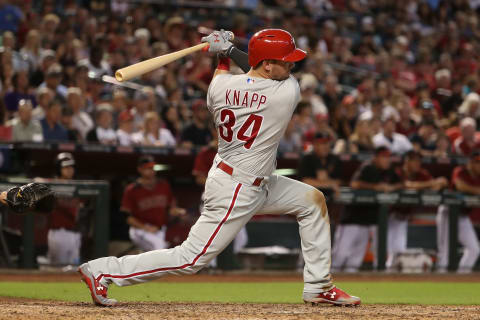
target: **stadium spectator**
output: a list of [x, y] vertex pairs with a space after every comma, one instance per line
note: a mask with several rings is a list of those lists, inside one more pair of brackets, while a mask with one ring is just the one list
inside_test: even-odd
[[119, 145], [124, 146], [131, 146], [134, 142], [132, 137], [133, 129], [133, 116], [130, 110], [123, 110], [118, 117], [118, 128], [116, 134], [118, 141]]
[[38, 89], [36, 94], [37, 106], [34, 110], [33, 108], [32, 117], [36, 120], [42, 120], [45, 116], [47, 112], [48, 108], [48, 106], [51, 102], [53, 99], [53, 94], [51, 90], [46, 87], [45, 87]]
[[169, 246], [165, 239], [166, 227], [170, 219], [187, 214], [185, 210], [177, 207], [170, 186], [166, 180], [158, 179], [154, 170], [155, 162], [152, 156], [140, 156], [137, 166], [137, 169], [140, 176], [137, 180], [126, 187], [122, 198], [121, 211], [125, 212], [128, 217], [127, 221], [130, 227], [129, 235], [131, 240], [141, 249], [145, 251], [168, 248]]
[[325, 105], [321, 96], [316, 93], [318, 85], [318, 81], [314, 75], [310, 73], [306, 73], [301, 76], [299, 83], [301, 91], [301, 100], [309, 102], [312, 107], [312, 112], [314, 116], [318, 114], [327, 114], [328, 111]]
[[74, 128], [73, 123], [73, 111], [70, 107], [66, 106], [62, 108], [61, 115], [61, 121], [60, 121], [62, 125], [66, 130], [67, 132], [68, 140], [74, 142], [78, 142], [82, 141], [82, 138], [80, 133]]
[[45, 79], [47, 73], [50, 67], [51, 66], [56, 62], [56, 58], [55, 53], [53, 50], [49, 49], [44, 49], [46, 50], [43, 50], [40, 56], [40, 66], [33, 71], [30, 76], [30, 84], [35, 87], [37, 87], [43, 83]]
[[376, 134], [373, 138], [373, 142], [375, 147], [385, 146], [393, 153], [401, 155], [413, 148], [411, 143], [406, 136], [395, 132], [395, 120], [392, 118], [388, 118], [383, 121], [382, 132]]
[[12, 128], [12, 141], [30, 141], [39, 142], [43, 140], [42, 128], [40, 124], [36, 119], [32, 119], [32, 104], [29, 100], [21, 99], [18, 104], [18, 116], [13, 119]]
[[[471, 221], [469, 215], [480, 209], [476, 208], [470, 209], [465, 208], [461, 213], [458, 219], [458, 240], [464, 247], [463, 254], [458, 266], [458, 272], [463, 273], [467, 273], [471, 272], [474, 265], [480, 254], [480, 246], [479, 241]], [[475, 152], [471, 153], [467, 164], [463, 166], [459, 166], [455, 168], [452, 174], [451, 181], [456, 190], [469, 194], [480, 195], [480, 151], [476, 150]], [[440, 272], [445, 272], [447, 267], [449, 246], [448, 232], [449, 228], [449, 212], [447, 206], [441, 205], [438, 209], [436, 218], [437, 232], [437, 245], [438, 249], [437, 264], [437, 270]]]
[[184, 127], [184, 124], [180, 117], [178, 110], [174, 107], [170, 106], [168, 106], [162, 109], [162, 118], [164, 121], [165, 126], [172, 134], [177, 142], [177, 144], [181, 142], [181, 134]]
[[137, 90], [134, 95], [132, 103], [133, 107], [134, 107], [132, 112], [134, 117], [134, 132], [144, 129], [145, 117], [147, 112], [152, 111], [148, 108], [149, 104], [149, 100], [148, 96], [146, 92]]
[[68, 135], [67, 131], [60, 123], [61, 114], [62, 106], [59, 101], [54, 100], [48, 105], [48, 109], [44, 119], [40, 121], [42, 128], [43, 136], [45, 141], [51, 142], [56, 141], [68, 141]]
[[301, 181], [320, 189], [330, 196], [339, 191], [341, 174], [340, 169], [340, 162], [337, 156], [331, 154], [332, 138], [330, 135], [322, 133], [317, 133], [314, 138], [313, 143], [313, 148], [312, 152], [303, 156], [298, 167], [298, 174]]
[[[305, 101], [300, 101], [297, 106], [293, 115], [295, 127], [295, 131], [299, 133], [304, 139], [307, 134], [313, 136], [317, 129], [314, 122], [312, 118], [312, 109], [310, 103]], [[329, 118], [325, 113], [325, 115], [319, 114], [318, 117]], [[328, 126], [328, 121], [327, 124]]]
[[466, 117], [470, 117], [474, 119], [478, 122], [480, 119], [480, 95], [475, 92], [472, 92], [467, 95], [462, 103], [458, 109], [458, 113], [462, 118]]
[[80, 88], [76, 87], [70, 87], [67, 91], [67, 107], [71, 109], [73, 113], [72, 120], [72, 127], [79, 132], [82, 140], [85, 141], [87, 137], [87, 133], [94, 128], [94, 123], [91, 117], [88, 113], [84, 111], [85, 105], [85, 99]]
[[183, 146], [186, 147], [201, 146], [205, 146], [211, 141], [212, 137], [211, 131], [209, 127], [208, 128], [209, 115], [206, 104], [206, 101], [202, 99], [196, 99], [192, 104], [192, 123], [184, 128], [182, 135]]
[[33, 108], [35, 108], [37, 104], [34, 95], [30, 93], [28, 75], [27, 71], [18, 71], [13, 75], [12, 79], [13, 91], [7, 92], [4, 97], [5, 103], [7, 109], [10, 114], [14, 114], [18, 109], [19, 101], [23, 99], [30, 100], [32, 104]]
[[299, 133], [295, 131], [295, 119], [291, 119], [287, 127], [284, 135], [280, 141], [278, 151], [280, 154], [289, 153], [297, 153], [297, 154], [302, 152], [302, 138]]
[[461, 155], [469, 156], [473, 152], [480, 149], [480, 138], [478, 134], [476, 134], [476, 130], [477, 126], [475, 121], [472, 117], [468, 117], [461, 120], [460, 125], [460, 130], [461, 136], [454, 140], [453, 146], [453, 150], [454, 154]]
[[134, 133], [132, 136], [133, 141], [138, 144], [149, 146], [156, 146], [173, 147], [177, 145], [175, 139], [168, 129], [160, 127], [160, 118], [156, 112], [151, 111], [145, 114], [144, 122], [143, 126], [144, 128], [142, 131]]
[[112, 126], [112, 113], [113, 109], [110, 104], [106, 103], [101, 103], [96, 108], [96, 127], [93, 128], [87, 133], [86, 140], [91, 143], [97, 143], [104, 144], [108, 145], [117, 143], [117, 138], [116, 133]]
[[331, 114], [336, 107], [340, 105], [341, 100], [343, 99], [343, 95], [341, 89], [338, 84], [338, 78], [334, 75], [328, 75], [325, 80], [323, 93], [322, 98], [330, 114]]
[[[377, 243], [377, 229], [379, 204], [373, 204], [371, 205], [347, 205], [342, 213], [340, 220], [340, 224], [335, 232], [335, 238], [332, 251], [332, 269], [338, 271], [343, 270], [346, 272], [357, 272], [361, 265], [369, 242], [370, 234], [372, 239], [372, 247], [375, 251]], [[401, 179], [391, 166], [391, 153], [386, 146], [376, 147], [374, 159], [366, 162], [355, 172], [350, 185], [353, 189], [367, 189], [382, 192], [393, 192], [403, 187]]]
[[355, 128], [353, 132], [349, 137], [349, 142], [348, 149], [350, 153], [356, 153], [363, 152], [361, 153], [372, 152], [375, 148], [373, 142], [373, 135], [372, 130], [370, 126], [370, 120], [363, 120], [359, 119], [356, 123]]
[[54, 62], [48, 69], [45, 75], [45, 81], [39, 85], [39, 88], [46, 87], [50, 89], [55, 94], [54, 99], [64, 102], [66, 98], [67, 94], [67, 88], [61, 84], [62, 76], [63, 76], [62, 71], [63, 70], [60, 64]]
[[43, 50], [41, 47], [41, 36], [37, 28], [29, 30], [24, 44], [20, 50], [20, 52], [25, 58], [29, 65], [29, 71], [33, 71], [39, 68], [41, 61], [41, 54]]
[[437, 141], [438, 135], [436, 126], [434, 122], [430, 120], [424, 120], [420, 125], [417, 133], [413, 134], [410, 140], [413, 146], [413, 149], [419, 153], [424, 156], [431, 156], [437, 147]]
[[24, 13], [20, 9], [20, 8], [16, 6], [11, 4], [7, 1], [4, 0], [0, 2], [0, 32], [6, 31], [17, 32], [20, 23], [24, 17]]

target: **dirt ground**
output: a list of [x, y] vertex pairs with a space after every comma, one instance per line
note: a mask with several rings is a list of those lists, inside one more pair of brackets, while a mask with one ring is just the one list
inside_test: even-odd
[[[97, 320], [110, 319], [210, 319], [214, 320], [221, 319], [277, 319], [281, 320], [288, 319], [302, 320], [307, 319], [403, 319], [480, 319], [480, 306], [444, 306], [440, 305], [430, 306], [406, 305], [363, 305], [355, 308], [324, 306], [314, 306], [302, 304], [236, 304], [214, 303], [168, 303], [164, 302], [150, 303], [120, 303], [116, 306], [111, 308], [97, 307], [90, 303], [76, 302], [64, 302], [0, 297], [0, 319], [93, 319]], [[281, 281], [301, 281], [301, 274], [257, 274], [199, 275], [183, 277], [166, 277], [162, 281], [208, 282]], [[358, 274], [354, 275], [337, 275], [334, 279], [344, 281], [463, 281], [467, 282], [480, 281], [480, 275], [475, 274], [466, 276], [452, 275], [399, 275]], [[65, 274], [53, 273], [8, 271], [4, 272], [0, 271], [0, 281], [78, 281], [78, 276], [74, 273]]]
[[185, 319], [209, 319], [213, 320], [234, 319], [244, 320], [249, 319], [274, 319], [278, 320], [291, 319], [300, 320], [309, 319], [390, 319], [480, 319], [480, 306], [426, 306], [404, 305], [366, 305], [353, 308], [326, 306], [316, 306], [292, 304], [229, 304], [207, 303], [120, 303], [116, 306], [111, 308], [97, 307], [88, 303], [78, 303], [0, 298], [0, 319], [117, 319], [166, 319], [170, 320]]

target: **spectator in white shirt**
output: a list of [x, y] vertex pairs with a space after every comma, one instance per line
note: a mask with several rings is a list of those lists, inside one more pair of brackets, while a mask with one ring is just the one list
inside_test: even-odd
[[43, 119], [45, 116], [48, 109], [49, 104], [52, 102], [54, 96], [52, 91], [48, 88], [47, 87], [43, 87], [38, 89], [36, 94], [37, 106], [32, 112], [32, 118], [39, 121]]
[[102, 103], [97, 106], [96, 115], [96, 123], [97, 127], [90, 130], [87, 136], [87, 141], [96, 143], [105, 144], [117, 144], [117, 138], [115, 130], [112, 127], [112, 113], [113, 109], [111, 105], [107, 103]]
[[32, 104], [30, 100], [23, 99], [19, 101], [18, 108], [18, 113], [17, 117], [12, 120], [12, 137], [13, 141], [32, 141], [39, 142], [43, 141], [43, 137], [42, 128], [37, 120], [32, 119]]
[[132, 133], [133, 133], [133, 116], [130, 110], [124, 110], [119, 114], [118, 119], [118, 128], [116, 132], [119, 145], [124, 146], [129, 146], [134, 144]]
[[176, 145], [176, 141], [172, 134], [168, 129], [160, 127], [160, 120], [159, 115], [155, 112], [152, 111], [145, 114], [144, 126], [144, 130], [133, 135], [134, 143], [150, 146], [158, 146], [173, 147]]
[[85, 141], [88, 132], [94, 127], [94, 123], [92, 118], [88, 113], [84, 111], [85, 105], [85, 98], [83, 97], [81, 89], [77, 87], [70, 87], [67, 92], [67, 106], [73, 111], [72, 124], [73, 128], [77, 130], [80, 134], [83, 140]]
[[377, 134], [373, 138], [373, 142], [375, 147], [385, 146], [393, 153], [398, 155], [402, 155], [407, 152], [413, 149], [413, 145], [412, 144], [405, 135], [395, 132], [396, 125], [393, 118], [388, 118], [383, 121], [383, 131]]

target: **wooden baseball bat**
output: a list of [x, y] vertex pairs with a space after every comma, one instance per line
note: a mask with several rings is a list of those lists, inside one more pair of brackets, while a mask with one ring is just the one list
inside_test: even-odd
[[117, 70], [115, 74], [115, 78], [120, 82], [128, 80], [138, 76], [149, 72], [159, 68], [171, 62], [179, 59], [185, 56], [208, 47], [210, 45], [206, 42], [184, 49], [171, 53], [160, 56], [143, 61], [139, 62], [121, 69]]

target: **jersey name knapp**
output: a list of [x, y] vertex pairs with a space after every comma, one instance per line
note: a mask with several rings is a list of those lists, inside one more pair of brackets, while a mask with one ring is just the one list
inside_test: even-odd
[[292, 116], [294, 110], [300, 98], [300, 92], [297, 80], [292, 76], [282, 81], [252, 77], [241, 75], [222, 74], [216, 76], [210, 85], [207, 96], [207, 105], [214, 118], [219, 135], [218, 153], [222, 159], [234, 166], [258, 176], [270, 176], [276, 167], [276, 156], [278, 145]]

